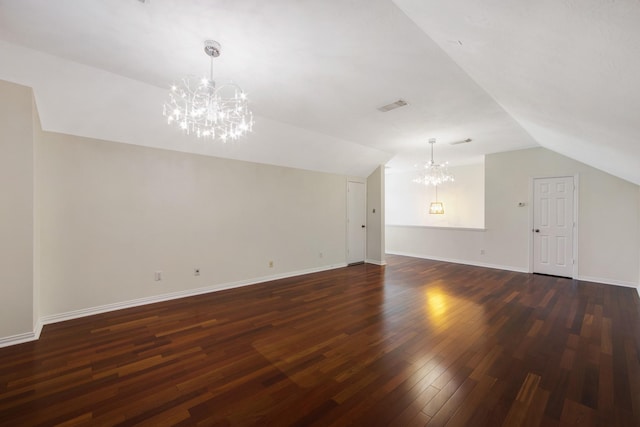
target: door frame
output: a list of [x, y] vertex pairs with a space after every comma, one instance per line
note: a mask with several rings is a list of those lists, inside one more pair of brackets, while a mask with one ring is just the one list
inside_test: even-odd
[[564, 178], [568, 177], [573, 178], [574, 187], [573, 196], [573, 222], [574, 224], [572, 236], [573, 265], [571, 278], [574, 279], [578, 277], [579, 266], [578, 240], [579, 224], [579, 207], [578, 203], [579, 199], [579, 173], [572, 174], [563, 174], [539, 176], [530, 177], [529, 182], [529, 199], [528, 222], [528, 229], [529, 264], [528, 273], [534, 273], [534, 241], [533, 236], [534, 222], [534, 188], [536, 179], [557, 178]]
[[[365, 185], [364, 186], [365, 204], [364, 208], [365, 216], [365, 224], [366, 226], [367, 214], [367, 184], [366, 179], [359, 178], [353, 177], [348, 177], [345, 181], [345, 197], [346, 203], [345, 208], [345, 260], [347, 265], [351, 265], [349, 263], [349, 207], [350, 202], [349, 187], [349, 183], [352, 182]], [[369, 227], [365, 228], [364, 245], [364, 259], [365, 264], [367, 259], [367, 244], [368, 228]]]

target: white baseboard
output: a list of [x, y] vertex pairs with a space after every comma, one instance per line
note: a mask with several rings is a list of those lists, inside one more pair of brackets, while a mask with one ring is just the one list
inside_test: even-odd
[[112, 311], [166, 301], [193, 296], [224, 290], [257, 284], [275, 280], [346, 267], [347, 263], [341, 263], [332, 265], [267, 276], [246, 280], [215, 285], [199, 288], [152, 296], [94, 307], [51, 315], [41, 317], [41, 324], [49, 324], [79, 318]]
[[528, 273], [529, 272], [527, 268], [520, 268], [511, 266], [499, 265], [484, 263], [473, 261], [439, 257], [415, 254], [405, 252], [395, 251], [387, 251], [388, 254], [412, 257], [416, 258], [460, 264], [475, 266], [480, 267], [504, 270], [509, 271]]
[[34, 331], [5, 337], [0, 337], [0, 348], [32, 341], [39, 339], [43, 325], [89, 316], [102, 313], [160, 302], [193, 296], [229, 289], [258, 284], [275, 280], [346, 267], [347, 263], [340, 263], [326, 266], [261, 277], [247, 280], [214, 285], [206, 287], [158, 295], [120, 302], [66, 312], [52, 315], [42, 316], [34, 326]]
[[366, 259], [365, 262], [365, 263], [377, 265], [382, 266], [386, 265], [386, 261], [382, 261], [370, 259]]
[[[510, 266], [496, 265], [471, 261], [444, 258], [413, 254], [404, 252], [390, 251], [386, 252], [393, 255], [398, 255], [431, 260], [463, 264], [482, 267], [491, 268], [517, 272], [530, 273], [528, 269], [522, 269]], [[576, 280], [591, 282], [602, 284], [619, 286], [635, 288], [640, 298], [640, 288], [637, 283], [605, 278], [585, 276], [579, 276], [574, 278]]]
[[6, 347], [27, 342], [33, 341], [39, 339], [36, 336], [35, 332], [28, 332], [26, 333], [18, 334], [10, 336], [0, 338], [0, 348]]
[[[83, 309], [41, 317], [34, 327], [34, 331], [0, 338], [0, 348], [32, 341], [39, 339], [43, 325], [84, 317], [107, 312], [193, 296], [229, 289], [253, 285], [275, 280], [346, 267], [346, 262], [332, 265], [267, 276], [246, 280], [221, 284], [200, 288], [158, 295]], [[420, 255], [403, 252], [388, 251], [389, 254], [461, 264], [519, 272], [528, 273], [528, 270], [507, 266], [489, 264], [470, 261]], [[635, 288], [640, 298], [640, 288], [636, 283], [600, 278], [582, 276], [575, 279], [579, 280]], [[366, 263], [378, 265], [386, 265], [386, 262], [367, 259]]]
[[19, 344], [37, 340], [39, 339], [40, 335], [43, 325], [41, 321], [38, 321], [34, 326], [34, 331], [32, 332], [23, 333], [5, 337], [0, 337], [0, 348], [6, 347]]
[[638, 289], [638, 284], [636, 283], [611, 279], [595, 277], [585, 276], [578, 276], [574, 278], [577, 280], [598, 283], [619, 286], [636, 288], [640, 294], [640, 289]]
[[35, 326], [34, 327], [34, 334], [36, 341], [40, 337], [42, 329], [44, 325], [42, 321], [42, 319], [38, 319]]

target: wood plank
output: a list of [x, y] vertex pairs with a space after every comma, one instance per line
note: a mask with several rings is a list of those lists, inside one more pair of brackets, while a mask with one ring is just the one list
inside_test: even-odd
[[529, 426], [640, 426], [640, 303], [634, 289], [390, 255], [386, 266], [360, 265], [112, 312], [45, 326], [39, 341], [0, 349], [0, 425], [264, 425], [276, 425]]
[[541, 377], [530, 372], [525, 379], [511, 407], [503, 424], [503, 426], [518, 426], [523, 424], [530, 407], [531, 403], [540, 383]]

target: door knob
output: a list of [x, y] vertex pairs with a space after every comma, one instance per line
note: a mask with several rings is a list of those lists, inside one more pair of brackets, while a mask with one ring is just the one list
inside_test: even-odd
[[361, 225], [361, 228], [365, 228], [365, 225]]
[[534, 231], [537, 233], [541, 232], [540, 231], [540, 229], [535, 229]]

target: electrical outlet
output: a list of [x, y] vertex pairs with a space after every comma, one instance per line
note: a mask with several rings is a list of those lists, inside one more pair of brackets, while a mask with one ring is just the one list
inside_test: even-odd
[[274, 267], [274, 263], [273, 261], [269, 261], [269, 268], [273, 268]]
[[323, 258], [324, 254], [323, 256], [323, 252], [319, 252], [319, 258]]
[[199, 276], [200, 274], [200, 269], [198, 268], [194, 268], [194, 276]]
[[484, 249], [480, 249], [480, 255], [485, 255], [485, 250]]
[[161, 281], [162, 279], [162, 271], [156, 271], [154, 274], [154, 280], [157, 281]]

